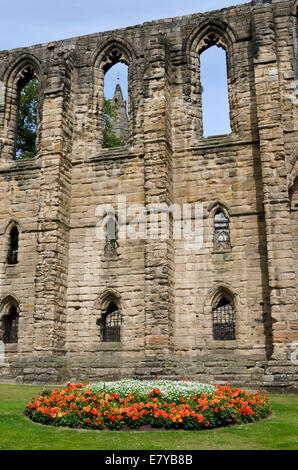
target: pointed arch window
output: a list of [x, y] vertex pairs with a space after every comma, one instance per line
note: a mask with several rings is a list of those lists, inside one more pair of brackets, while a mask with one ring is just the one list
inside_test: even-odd
[[37, 78], [34, 74], [34, 70], [28, 69], [24, 74], [18, 83], [18, 114], [16, 138], [16, 159], [21, 159], [34, 158], [36, 154], [37, 120], [38, 112], [38, 91], [39, 83]]
[[103, 148], [121, 147], [127, 144], [128, 138], [128, 108], [127, 104], [128, 98], [128, 66], [124, 63], [118, 62], [105, 73], [104, 80], [104, 121], [103, 144]]
[[235, 340], [235, 311], [233, 301], [226, 296], [224, 294], [216, 304], [212, 311], [212, 316], [213, 338], [215, 340]]
[[102, 144], [103, 148], [121, 147], [127, 145], [129, 134], [129, 113], [130, 93], [128, 76], [129, 78], [130, 53], [123, 48], [121, 44], [115, 44], [107, 49], [102, 59], [101, 67], [104, 75], [103, 88], [104, 95], [103, 104], [103, 139]]
[[18, 339], [18, 324], [19, 318], [16, 306], [15, 305], [11, 305], [8, 311], [7, 315], [4, 316], [3, 321], [4, 325], [3, 326], [3, 340], [4, 344], [17, 343]]
[[112, 300], [109, 305], [106, 313], [103, 317], [102, 322], [102, 342], [121, 342], [121, 334], [122, 314], [115, 303]]
[[10, 231], [9, 238], [9, 243], [7, 257], [7, 263], [10, 264], [17, 264], [18, 262], [19, 242], [19, 231], [17, 227], [15, 226], [14, 225]]
[[231, 248], [230, 235], [229, 220], [222, 209], [219, 208], [215, 213], [214, 218], [214, 233], [213, 244], [215, 250], [227, 249]]
[[230, 113], [229, 94], [228, 86], [227, 63], [226, 51], [221, 47], [211, 44], [211, 46], [204, 50], [200, 55], [200, 74], [202, 98], [202, 111], [203, 133], [204, 137], [227, 134], [231, 133]]
[[237, 118], [238, 114], [233, 105], [235, 98], [235, 90], [233, 84], [236, 78], [233, 49], [236, 38], [232, 28], [224, 21], [218, 19], [206, 18], [201, 24], [196, 27], [190, 35], [187, 42], [187, 48], [190, 64], [189, 72], [191, 85], [185, 83], [185, 92], [191, 95], [190, 112], [192, 116], [193, 129], [198, 138], [228, 135], [237, 130], [238, 126]]
[[3, 77], [3, 82], [5, 86], [5, 112], [0, 120], [1, 124], [7, 127], [7, 138], [3, 145], [3, 157], [6, 161], [33, 158], [38, 153], [40, 146], [40, 136], [42, 107], [41, 104], [42, 94], [41, 63], [31, 53], [27, 53], [18, 59], [15, 64], [8, 68]]

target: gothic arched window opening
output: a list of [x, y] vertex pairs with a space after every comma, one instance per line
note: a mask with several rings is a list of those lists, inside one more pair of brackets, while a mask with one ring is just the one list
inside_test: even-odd
[[19, 318], [16, 306], [15, 305], [11, 305], [8, 311], [8, 314], [4, 316], [3, 321], [4, 325], [3, 326], [4, 333], [3, 331], [3, 340], [4, 344], [17, 343], [18, 339], [18, 320]]
[[127, 107], [128, 97], [128, 65], [118, 62], [105, 73], [104, 82], [104, 123], [103, 148], [120, 147], [126, 145], [128, 140], [128, 111]]
[[212, 314], [213, 336], [213, 340], [235, 340], [235, 312], [233, 303], [224, 296], [222, 296], [214, 309], [213, 307]]
[[121, 338], [121, 334], [122, 314], [115, 303], [112, 301], [109, 305], [106, 313], [103, 317], [102, 322], [102, 342], [120, 342]]
[[218, 209], [214, 216], [214, 233], [213, 244], [215, 250], [226, 249], [231, 247], [230, 238], [229, 219], [226, 216], [223, 210]]
[[17, 264], [18, 260], [19, 240], [19, 232], [17, 227], [15, 226], [14, 225], [10, 231], [9, 238], [9, 243], [7, 257], [7, 263], [10, 264]]
[[203, 132], [204, 137], [223, 134], [231, 134], [229, 97], [228, 86], [227, 65], [226, 52], [223, 48], [213, 45], [200, 54], [200, 74], [202, 97], [202, 110]]
[[37, 121], [38, 111], [38, 89], [39, 83], [32, 70], [28, 68], [28, 70], [25, 70], [22, 77], [18, 83], [18, 115], [17, 122], [16, 145], [16, 159], [33, 158], [36, 154]]

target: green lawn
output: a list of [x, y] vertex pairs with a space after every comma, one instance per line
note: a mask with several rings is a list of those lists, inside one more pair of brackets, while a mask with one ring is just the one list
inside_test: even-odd
[[230, 427], [213, 430], [197, 431], [152, 431], [144, 432], [134, 431], [130, 432], [77, 430], [40, 425], [32, 422], [23, 415], [25, 404], [43, 388], [39, 386], [11, 385], [0, 385], [0, 450], [293, 450], [298, 449], [298, 396], [276, 395], [270, 396], [273, 406], [273, 415], [266, 419], [252, 424]]

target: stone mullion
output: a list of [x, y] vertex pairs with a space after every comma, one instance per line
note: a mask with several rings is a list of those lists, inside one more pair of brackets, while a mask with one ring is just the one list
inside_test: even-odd
[[[149, 230], [150, 222], [150, 204], [171, 204], [172, 190], [169, 137], [167, 131], [167, 103], [168, 99], [166, 91], [167, 83], [165, 57], [165, 49], [162, 37], [157, 36], [149, 42], [150, 44], [146, 51], [145, 59], [148, 59], [146, 70], [146, 84], [144, 104], [144, 165], [145, 187], [145, 204], [148, 216], [148, 226], [147, 239], [145, 243], [145, 345], [147, 354], [168, 353], [170, 348], [171, 286], [172, 277], [171, 270], [171, 260], [172, 252], [170, 239], [161, 239], [159, 230], [158, 239], [151, 239]], [[158, 227], [160, 228], [160, 214]]]
[[284, 140], [281, 119], [280, 87], [278, 72], [278, 61], [275, 48], [273, 9], [269, 6], [261, 8], [257, 8], [253, 11], [254, 33], [256, 52], [254, 67], [260, 152], [262, 170], [267, 246], [268, 265], [273, 343], [274, 351], [273, 358], [286, 359], [286, 350], [285, 346], [291, 339], [289, 332], [289, 322], [296, 317], [295, 292], [295, 277], [291, 239], [290, 213], [286, 182], [284, 155]]
[[67, 275], [68, 227], [70, 192], [70, 163], [68, 159], [70, 124], [71, 115], [68, 111], [70, 106], [70, 91], [66, 84], [65, 63], [61, 62], [53, 65], [50, 69], [48, 77], [48, 87], [45, 93], [43, 107], [43, 121], [41, 143], [40, 204], [38, 218], [38, 239], [37, 243], [38, 259], [36, 273], [35, 336], [35, 349], [34, 353], [38, 358], [43, 373], [55, 377], [59, 376], [58, 369], [63, 366], [63, 359], [59, 360], [58, 356], [64, 355], [65, 326], [65, 302]]
[[75, 96], [75, 125], [73, 135], [73, 145], [72, 149], [73, 161], [80, 160], [83, 154], [90, 155], [94, 155], [102, 150], [103, 128], [103, 101], [99, 98], [104, 96], [104, 75], [102, 70], [98, 67], [93, 67], [84, 64], [76, 70], [77, 74]]
[[[13, 157], [15, 146], [16, 135], [15, 131], [17, 119], [17, 108], [18, 108], [14, 91], [11, 85], [6, 86], [1, 80], [0, 83], [0, 157], [2, 162], [10, 162]], [[6, 102], [10, 105], [4, 103]]]
[[[146, 325], [145, 333], [146, 335], [146, 345], [148, 349], [167, 349], [169, 342], [169, 302], [170, 298], [169, 289], [170, 278], [169, 265], [169, 240], [164, 240], [160, 239], [160, 231], [157, 239], [152, 239], [149, 232], [150, 218], [150, 205], [168, 201], [167, 192], [165, 185], [165, 181], [167, 178], [167, 164], [166, 160], [167, 151], [150, 152], [145, 158], [145, 184], [148, 189], [146, 192], [146, 208], [148, 216], [148, 230], [147, 239], [145, 245], [145, 278], [146, 286], [145, 291]], [[160, 218], [158, 227], [160, 230]]]

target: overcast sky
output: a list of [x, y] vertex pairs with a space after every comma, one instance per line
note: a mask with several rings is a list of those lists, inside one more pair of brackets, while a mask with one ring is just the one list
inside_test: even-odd
[[[110, 30], [140, 24], [147, 21], [209, 11], [249, 2], [245, 0], [135, 0], [0, 0], [1, 9], [0, 18], [0, 50], [12, 49], [22, 47]], [[214, 68], [212, 75], [216, 76], [220, 70], [220, 60], [213, 55], [210, 60]], [[221, 95], [225, 100], [224, 93], [218, 95], [218, 84], [215, 82], [213, 92], [215, 105]], [[208, 133], [225, 133], [225, 128], [221, 129], [219, 124], [219, 128]], [[123, 71], [119, 69], [116, 73], [121, 73], [121, 83], [125, 89]], [[208, 84], [204, 84], [205, 96], [208, 92]], [[116, 74], [111, 82], [113, 87], [116, 80]]]

